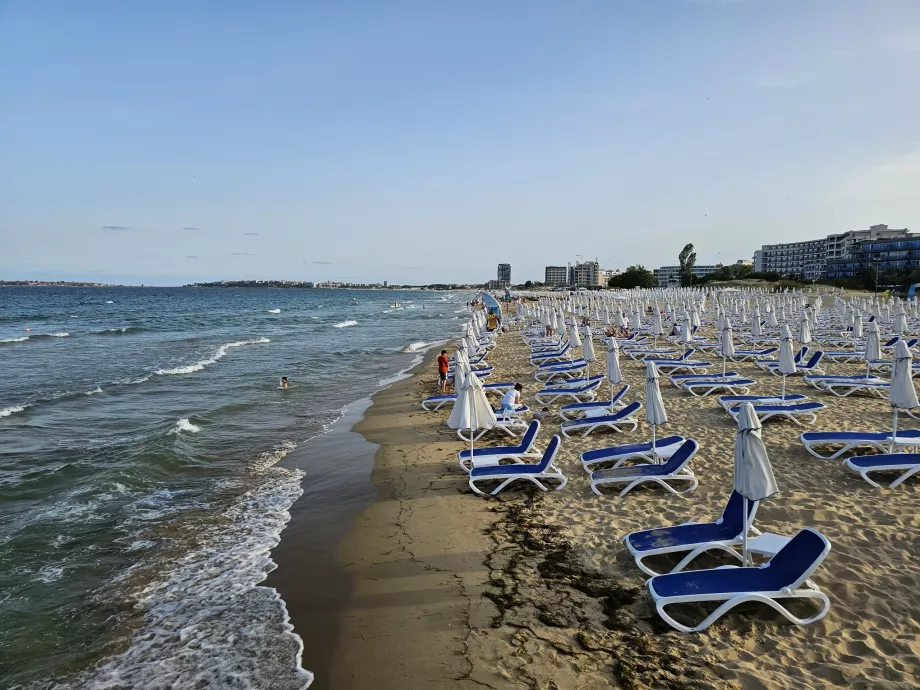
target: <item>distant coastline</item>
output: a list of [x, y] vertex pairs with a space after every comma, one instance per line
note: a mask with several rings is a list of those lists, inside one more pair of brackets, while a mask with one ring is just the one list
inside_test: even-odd
[[134, 287], [172, 287], [195, 288], [268, 288], [323, 289], [382, 290], [431, 290], [452, 291], [481, 289], [482, 285], [463, 284], [395, 285], [340, 283], [279, 280], [257, 280], [221, 281], [194, 283], [178, 286], [159, 286], [112, 284], [96, 282], [69, 281], [19, 280], [0, 280], [0, 286], [57, 287], [88, 287], [111, 288]]
[[14, 281], [0, 280], [0, 287], [5, 286], [20, 286], [43, 287], [102, 287], [106, 288], [119, 287], [127, 287], [122, 285], [93, 282], [69, 281], [52, 281], [30, 280], [18, 280]]

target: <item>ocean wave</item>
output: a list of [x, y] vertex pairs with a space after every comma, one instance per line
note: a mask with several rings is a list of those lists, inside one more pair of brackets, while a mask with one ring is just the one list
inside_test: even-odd
[[177, 435], [183, 432], [198, 433], [201, 429], [201, 427], [194, 424], [187, 418], [180, 418], [173, 428], [167, 433], [170, 435]]
[[20, 337], [4, 339], [0, 339], [0, 344], [6, 344], [26, 341], [30, 339], [29, 336], [22, 336]]
[[354, 320], [347, 320], [333, 325], [333, 327], [338, 328], [342, 328], [357, 325], [358, 322]]
[[70, 337], [70, 334], [67, 332], [55, 332], [53, 333], [38, 334], [34, 334], [30, 337], [35, 338], [59, 338]]
[[88, 395], [87, 396], [99, 393], [101, 393], [104, 391], [98, 385], [96, 388], [86, 392], [85, 395]]
[[104, 303], [108, 304], [112, 304], [115, 303], [111, 300], [109, 300]]
[[248, 468], [255, 473], [262, 473], [275, 465], [279, 462], [298, 446], [295, 442], [290, 440], [281, 443], [276, 448], [260, 454], [248, 464]]
[[197, 685], [211, 687], [271, 687], [283, 690], [305, 690], [313, 680], [312, 674], [301, 667], [303, 643], [290, 624], [286, 605], [275, 589], [259, 585], [276, 566], [269, 555], [290, 517], [289, 508], [301, 494], [302, 471], [273, 470], [267, 480], [237, 499], [221, 513], [231, 524], [203, 525], [197, 547], [171, 563], [161, 563], [157, 571], [169, 573], [161, 579], [144, 583], [135, 598], [144, 619], [127, 650], [98, 669], [79, 686], [98, 690], [127, 686], [139, 690]]
[[272, 309], [268, 310], [268, 313], [277, 314], [281, 312], [281, 309], [275, 308], [277, 309]]
[[64, 572], [64, 566], [45, 565], [36, 574], [38, 580], [43, 583], [50, 584], [59, 580], [60, 580]]
[[229, 349], [254, 344], [265, 344], [271, 341], [267, 338], [258, 338], [260, 339], [233, 342], [224, 344], [218, 347], [217, 351], [211, 357], [189, 365], [167, 369], [159, 369], [152, 373], [159, 375], [178, 375], [191, 373], [202, 370], [207, 366], [216, 362], [227, 354]]
[[402, 348], [401, 352], [406, 353], [413, 353], [418, 351], [424, 348], [429, 346], [431, 343], [424, 341], [417, 341], [409, 344]]
[[96, 332], [95, 335], [116, 335], [139, 332], [145, 330], [142, 328], [125, 326], [127, 327], [121, 327], [109, 328]]
[[24, 411], [27, 408], [32, 406], [30, 402], [22, 405], [16, 405], [4, 408], [0, 408], [0, 418], [9, 416], [16, 413]]

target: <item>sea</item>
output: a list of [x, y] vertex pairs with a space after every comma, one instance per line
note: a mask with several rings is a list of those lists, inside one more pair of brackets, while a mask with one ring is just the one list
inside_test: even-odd
[[262, 584], [275, 565], [270, 558], [313, 464], [335, 461], [322, 454], [292, 468], [279, 463], [291, 452], [327, 432], [348, 406], [392, 382], [420, 361], [423, 352], [459, 334], [472, 293], [337, 290], [329, 289], [0, 287], [0, 687], [29, 689], [198, 688], [305, 688], [312, 682], [311, 670], [302, 666], [303, 641], [289, 623], [285, 603], [277, 591]]

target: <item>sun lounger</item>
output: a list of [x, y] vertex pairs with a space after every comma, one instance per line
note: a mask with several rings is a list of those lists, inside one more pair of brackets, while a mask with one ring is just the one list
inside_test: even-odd
[[739, 406], [745, 402], [749, 402], [755, 405], [771, 405], [802, 401], [807, 400], [807, 396], [800, 394], [786, 394], [785, 396], [755, 395], [724, 395], [719, 397], [717, 401], [726, 411]]
[[[626, 484], [618, 496], [622, 497], [639, 485], [651, 482], [659, 485], [675, 495], [689, 492], [697, 488], [699, 482], [687, 466], [698, 450], [698, 443], [693, 439], [686, 439], [675, 453], [664, 464], [647, 464], [617, 467], [612, 469], [601, 469], [591, 473], [591, 488], [597, 495], [602, 495], [599, 487], [609, 484]], [[679, 491], [670, 486], [669, 482], [690, 482], [689, 488]]]
[[[798, 403], [778, 405], [756, 405], [753, 409], [761, 423], [775, 417], [789, 420], [798, 425], [802, 425], [800, 419], [811, 425], [817, 420], [816, 412], [827, 407], [823, 402], [811, 401]], [[741, 406], [727, 410], [736, 421]]]
[[[768, 371], [772, 368], [777, 368], [779, 365], [779, 360], [778, 359], [771, 359], [757, 360], [753, 363], [759, 368]], [[794, 361], [797, 367], [800, 365], [803, 359], [807, 354], [809, 349], [807, 346], [803, 346], [795, 356]]]
[[826, 359], [835, 363], [840, 364], [852, 363], [864, 361], [864, 353], [856, 351], [825, 351], [824, 356]]
[[920, 453], [888, 453], [879, 455], [851, 457], [843, 462], [844, 466], [860, 475], [866, 482], [878, 489], [883, 486], [872, 479], [867, 475], [874, 472], [900, 472], [899, 476], [887, 488], [895, 488], [911, 477], [920, 472]]
[[545, 404], [550, 404], [561, 398], [569, 398], [575, 401], [582, 402], [591, 401], [596, 398], [596, 392], [600, 385], [601, 381], [594, 381], [577, 388], [545, 388], [535, 395], [535, 399], [538, 403]]
[[521, 480], [528, 480], [544, 491], [548, 490], [543, 482], [548, 479], [557, 480], [561, 482], [555, 489], [561, 489], [566, 485], [567, 479], [560, 469], [553, 464], [560, 444], [560, 436], [554, 435], [551, 440], [539, 463], [533, 464], [516, 464], [496, 465], [484, 467], [476, 467], [471, 470], [469, 476], [469, 486], [476, 493], [480, 495], [486, 494], [477, 486], [477, 482], [494, 481], [501, 483], [489, 493], [494, 496], [514, 481]]
[[471, 469], [471, 458], [474, 466], [478, 467], [483, 466], [498, 465], [503, 460], [512, 460], [518, 463], [522, 463], [529, 459], [542, 457], [542, 452], [534, 445], [541, 426], [540, 420], [533, 420], [521, 439], [521, 443], [513, 446], [500, 446], [481, 448], [474, 448], [472, 455], [469, 449], [462, 450], [458, 455], [459, 464], [468, 473]]
[[[442, 406], [456, 402], [457, 394], [453, 393], [426, 397], [421, 404], [422, 408], [428, 411], [438, 411]], [[498, 392], [502, 393], [514, 388], [515, 382], [503, 382], [499, 383], [484, 384], [483, 387], [486, 392]]]
[[[890, 446], [891, 438], [891, 431], [872, 432], [854, 431], [833, 431], [829, 432], [805, 432], [800, 435], [800, 439], [809, 453], [816, 458], [828, 460], [834, 460], [846, 453], [856, 448], [865, 449], [874, 449], [886, 454]], [[920, 448], [920, 430], [898, 430], [897, 435], [897, 446], [908, 447]], [[829, 455], [818, 452], [816, 448], [827, 448], [826, 453], [831, 449], [836, 449]]]
[[702, 371], [712, 366], [710, 362], [684, 360], [686, 361], [652, 360], [645, 361], [654, 361], [660, 373], [664, 376], [675, 375], [681, 372], [687, 372]]
[[573, 378], [561, 380], [551, 383], [544, 383], [544, 389], [549, 390], [554, 390], [573, 389], [581, 387], [589, 383], [600, 382], [606, 380], [605, 374], [597, 374], [588, 378]]
[[570, 358], [569, 351], [571, 347], [567, 344], [566, 346], [558, 350], [551, 352], [532, 354], [530, 358], [531, 365], [542, 364], [566, 360]]
[[[648, 587], [659, 614], [669, 625], [682, 632], [698, 632], [707, 628], [736, 606], [749, 602], [759, 602], [769, 605], [792, 623], [802, 625], [817, 621], [826, 615], [830, 606], [828, 598], [808, 579], [830, 551], [830, 542], [816, 530], [805, 528], [795, 535], [765, 564], [759, 567], [723, 568], [673, 573], [655, 576], [648, 581]], [[723, 602], [700, 623], [692, 627], [678, 622], [665, 610], [669, 605], [701, 602]], [[806, 618], [797, 617], [778, 601], [784, 599], [813, 599], [820, 605], [817, 612]]]
[[[807, 363], [803, 364], [796, 362], [796, 375], [808, 373], [824, 374], [825, 372], [819, 365], [824, 356], [824, 351], [815, 351], [811, 356]], [[778, 362], [774, 365], [772, 364], [761, 368], [777, 376], [781, 375]]]
[[630, 387], [626, 383], [612, 396], [611, 400], [595, 401], [590, 402], [574, 403], [563, 406], [560, 410], [560, 418], [564, 421], [568, 421], [580, 418], [588, 414], [595, 413], [599, 410], [603, 411], [606, 410], [610, 413], [625, 406], [623, 399]]
[[719, 373], [677, 374], [669, 377], [669, 382], [676, 387], [681, 387], [684, 382], [694, 380], [704, 380], [727, 379], [738, 378], [742, 376], [734, 371], [727, 371], [723, 374]]
[[[715, 522], [703, 523], [690, 522], [674, 526], [650, 529], [629, 533], [624, 539], [626, 546], [635, 559], [637, 566], [645, 573], [653, 577], [660, 574], [644, 563], [644, 559], [665, 554], [689, 552], [673, 570], [682, 570], [702, 552], [714, 549], [723, 550], [734, 556], [739, 554], [732, 548], [741, 544], [744, 530], [743, 497], [733, 490], [720, 517]], [[759, 502], [751, 500], [748, 505], [748, 524], [753, 521]], [[760, 532], [752, 528], [750, 532], [756, 535]]]
[[570, 421], [562, 422], [560, 426], [561, 433], [565, 436], [571, 438], [571, 433], [584, 432], [579, 435], [584, 438], [597, 429], [603, 428], [622, 433], [624, 426], [631, 425], [630, 430], [635, 430], [638, 425], [638, 420], [632, 416], [641, 406], [641, 402], [633, 402], [612, 414], [602, 415], [593, 415]]
[[584, 372], [588, 365], [584, 362], [576, 362], [562, 366], [556, 367], [549, 369], [539, 369], [534, 374], [534, 378], [539, 381], [547, 382], [557, 378], [577, 378]]
[[[528, 406], [522, 406], [514, 411], [509, 411], [498, 409], [494, 411], [496, 418], [496, 425], [489, 429], [483, 429], [477, 430], [473, 436], [472, 440], [475, 441], [479, 439], [489, 432], [504, 432], [510, 436], [515, 437], [525, 432], [529, 424], [519, 416], [529, 411]], [[470, 430], [458, 429], [457, 434], [460, 439], [466, 441], [470, 441]]]
[[823, 389], [826, 382], [836, 382], [840, 381], [857, 382], [879, 382], [883, 380], [874, 374], [866, 375], [818, 375], [814, 374], [804, 376], [803, 381], [808, 385], [814, 388]]
[[621, 350], [632, 359], [637, 361], [641, 361], [650, 358], [668, 358], [680, 354], [678, 350], [674, 349], [665, 349], [659, 348], [655, 349], [633, 348]]
[[733, 356], [727, 358], [730, 360], [736, 362], [744, 362], [754, 360], [771, 356], [778, 351], [778, 347], [767, 347], [769, 348], [753, 349], [736, 349]]
[[584, 469], [590, 474], [601, 465], [611, 464], [613, 468], [618, 467], [628, 460], [643, 460], [647, 462], [656, 462], [671, 457], [681, 446], [686, 438], [677, 435], [656, 439], [654, 450], [651, 442], [628, 444], [587, 451], [581, 454], [580, 458]]
[[888, 397], [890, 387], [890, 383], [883, 381], [835, 381], [825, 381], [822, 387], [829, 392], [838, 397], [847, 397], [855, 393], [862, 392], [866, 392], [870, 394], [884, 399]]
[[707, 396], [717, 392], [728, 393], [732, 395], [746, 395], [750, 390], [750, 386], [756, 385], [756, 381], [748, 378], [737, 377], [736, 378], [695, 379], [682, 382], [681, 387], [689, 392], [693, 395], [699, 397]]

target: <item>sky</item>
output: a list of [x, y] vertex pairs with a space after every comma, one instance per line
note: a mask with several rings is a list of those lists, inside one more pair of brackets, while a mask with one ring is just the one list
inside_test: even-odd
[[456, 2], [351, 0], [131, 2], [0, 0], [0, 279], [58, 279], [171, 285], [200, 280], [265, 278], [389, 283], [481, 282], [495, 277], [498, 262], [511, 262], [513, 281], [542, 280], [544, 266], [597, 258], [604, 268], [674, 265], [685, 242], [695, 243], [699, 265], [749, 258], [761, 244], [813, 238], [879, 223], [920, 230], [920, 3], [915, 0], [471, 0]]

